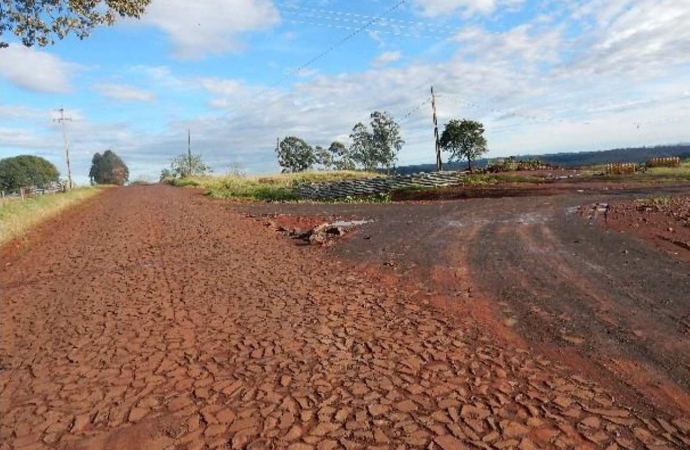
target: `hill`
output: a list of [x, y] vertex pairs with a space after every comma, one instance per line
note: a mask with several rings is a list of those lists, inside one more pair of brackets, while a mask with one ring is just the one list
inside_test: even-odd
[[[572, 153], [559, 153], [536, 155], [516, 155], [516, 159], [537, 159], [555, 165], [566, 167], [572, 167], [596, 165], [618, 162], [642, 163], [653, 157], [678, 156], [682, 158], [690, 158], [690, 144], [678, 144], [676, 145], [664, 145], [649, 147], [620, 148], [601, 151], [595, 151]], [[403, 174], [436, 171], [436, 164], [422, 164], [397, 167], [397, 173]], [[466, 166], [466, 162], [444, 164], [444, 170], [463, 170]], [[491, 159], [482, 159], [472, 163], [478, 167], [485, 167]]]

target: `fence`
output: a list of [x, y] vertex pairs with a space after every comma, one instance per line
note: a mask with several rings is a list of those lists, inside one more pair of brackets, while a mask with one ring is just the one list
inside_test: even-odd
[[658, 157], [649, 159], [646, 163], [647, 167], [676, 167], [680, 166], [681, 160], [680, 162], [680, 157]]
[[22, 187], [17, 192], [7, 193], [4, 191], [0, 191], [0, 199], [2, 203], [9, 201], [23, 200], [40, 196], [53, 194], [64, 191], [63, 185], [56, 184], [45, 188], [31, 187]]
[[634, 163], [614, 163], [612, 164], [605, 164], [605, 170], [606, 174], [629, 174], [637, 172], [638, 168], [638, 165]]

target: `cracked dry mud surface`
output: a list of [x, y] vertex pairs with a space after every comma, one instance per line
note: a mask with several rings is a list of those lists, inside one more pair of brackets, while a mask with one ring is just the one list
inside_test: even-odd
[[292, 450], [377, 448], [386, 449], [681, 449], [690, 447], [690, 419], [633, 410], [604, 388], [564, 366], [516, 346], [500, 345], [487, 333], [458, 322], [407, 286], [383, 283], [361, 272], [345, 270], [345, 265], [326, 255], [303, 252], [270, 230], [189, 190], [157, 186], [113, 189], [87, 205], [64, 216], [59, 224], [22, 254], [3, 259], [0, 365], [0, 449], [121, 449], [284, 448]]

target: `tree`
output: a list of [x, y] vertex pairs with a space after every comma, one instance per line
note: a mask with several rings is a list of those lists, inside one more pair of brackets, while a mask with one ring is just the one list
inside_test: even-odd
[[317, 145], [314, 149], [315, 164], [321, 165], [323, 169], [328, 170], [333, 169], [335, 160], [334, 162], [333, 156], [328, 149]]
[[89, 175], [92, 184], [106, 184], [123, 185], [129, 180], [129, 169], [121, 158], [111, 150], [106, 150], [102, 155], [98, 153], [94, 154], [92, 160], [92, 164]]
[[181, 178], [198, 175], [205, 175], [213, 170], [205, 163], [200, 155], [181, 154], [171, 160], [170, 167], [170, 173], [172, 178]]
[[471, 162], [479, 157], [487, 151], [487, 142], [483, 134], [485, 130], [482, 123], [475, 121], [464, 119], [462, 121], [456, 120], [452, 120], [444, 126], [445, 128], [440, 138], [440, 145], [443, 150], [451, 153], [450, 160], [454, 160], [467, 159], [468, 165], [468, 170], [472, 169]]
[[378, 163], [388, 169], [394, 166], [399, 152], [404, 144], [404, 140], [400, 137], [400, 126], [396, 123], [388, 112], [382, 112], [375, 111], [371, 116], [371, 125], [373, 132], [373, 142], [376, 153]]
[[337, 170], [356, 170], [356, 165], [349, 148], [348, 148], [342, 143], [334, 140], [328, 148], [332, 162], [332, 166]]
[[13, 192], [22, 187], [31, 187], [35, 186], [42, 188], [59, 181], [59, 173], [56, 167], [52, 163], [45, 159], [37, 156], [29, 155], [20, 155], [13, 157], [5, 158], [0, 160], [0, 188], [5, 191]]
[[281, 172], [299, 172], [309, 170], [317, 161], [314, 149], [303, 140], [294, 136], [290, 136], [283, 139], [276, 150], [279, 161], [279, 165], [283, 168]]
[[382, 112], [376, 111], [370, 114], [371, 122], [371, 130], [366, 126], [360, 122], [355, 125], [350, 136], [352, 143], [350, 150], [351, 157], [356, 162], [362, 165], [365, 170], [374, 170], [381, 166], [387, 168], [392, 167], [397, 160], [397, 156], [399, 152], [404, 144], [404, 140], [400, 137], [400, 128], [388, 112]]
[[[25, 46], [30, 47], [34, 45], [45, 46], [54, 43], [55, 38], [62, 39], [72, 31], [80, 39], [87, 37], [93, 28], [100, 25], [111, 25], [117, 17], [129, 17], [140, 18], [151, 0], [0, 0], [0, 37], [9, 31], [19, 37]], [[0, 47], [6, 47], [7, 43], [3, 39], [0, 43]]]
[[375, 151], [373, 143], [373, 137], [364, 123], [358, 122], [353, 128], [350, 138], [352, 141], [350, 148], [350, 153], [354, 161], [362, 166], [366, 170], [374, 170], [377, 165], [375, 155]]
[[166, 168], [162, 169], [161, 174], [159, 178], [159, 183], [163, 183], [173, 178], [174, 178], [172, 173], [170, 169]]

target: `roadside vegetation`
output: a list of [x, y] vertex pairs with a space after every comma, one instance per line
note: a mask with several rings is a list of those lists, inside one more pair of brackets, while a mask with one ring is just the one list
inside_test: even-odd
[[217, 175], [196, 175], [179, 178], [170, 178], [161, 180], [177, 187], [190, 187], [206, 189], [209, 196], [215, 198], [233, 198], [266, 201], [289, 201], [298, 199], [293, 192], [294, 187], [303, 183], [313, 183], [379, 177], [378, 173], [359, 171], [315, 171], [311, 172], [298, 172], [267, 176], [244, 176], [239, 174]]
[[0, 246], [22, 235], [39, 224], [56, 216], [67, 209], [103, 192], [103, 188], [77, 188], [65, 193], [61, 193], [40, 196], [23, 200], [17, 199], [4, 199], [0, 205]]

